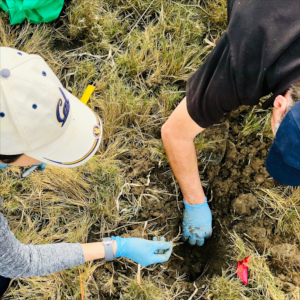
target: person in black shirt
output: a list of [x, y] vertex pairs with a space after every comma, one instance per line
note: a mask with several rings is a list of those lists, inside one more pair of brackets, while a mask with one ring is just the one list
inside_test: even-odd
[[186, 96], [174, 111], [162, 128], [162, 139], [172, 168], [179, 183], [184, 199], [185, 209], [183, 221], [183, 239], [188, 240], [190, 244], [203, 245], [205, 238], [210, 236], [212, 232], [212, 216], [201, 183], [198, 172], [196, 153], [193, 141], [196, 135], [208, 127], [218, 122], [224, 114], [238, 108], [241, 105], [257, 105], [261, 97], [273, 93], [272, 97], [264, 103], [262, 107], [274, 106], [271, 124], [275, 139], [267, 157], [266, 166], [270, 175], [282, 184], [296, 186], [300, 185], [300, 105], [299, 101], [300, 97], [300, 26], [299, 18], [300, 6], [299, 0], [266, 0], [262, 1], [246, 0], [237, 1], [228, 0], [228, 29], [203, 65], [188, 79]]

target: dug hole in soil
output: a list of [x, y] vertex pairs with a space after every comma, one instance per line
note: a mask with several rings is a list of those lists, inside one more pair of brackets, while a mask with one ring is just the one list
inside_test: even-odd
[[[249, 107], [243, 107], [236, 111], [230, 113], [222, 123], [206, 130], [204, 134], [206, 140], [215, 141], [212, 148], [204, 148], [199, 157], [199, 171], [213, 216], [213, 235], [207, 239], [202, 247], [196, 246], [190, 246], [187, 242], [177, 241], [170, 260], [162, 264], [156, 269], [143, 269], [143, 275], [154, 276], [164, 269], [164, 283], [173, 284], [178, 276], [185, 274], [186, 286], [197, 280], [197, 286], [201, 286], [202, 278], [219, 275], [231, 265], [236, 266], [237, 262], [234, 260], [228, 232], [234, 231], [241, 236], [246, 233], [261, 255], [266, 247], [271, 247], [273, 239], [278, 244], [284, 243], [274, 232], [275, 225], [269, 217], [258, 215], [259, 204], [253, 192], [261, 188], [273, 188], [277, 183], [270, 177], [265, 168], [265, 158], [273, 140], [265, 137], [262, 142], [260, 137], [254, 133], [247, 136], [241, 134], [243, 118], [249, 111]], [[148, 226], [153, 230], [160, 230], [160, 236], [164, 235], [167, 241], [172, 240], [181, 233], [183, 210], [182, 195], [174, 196], [175, 183], [169, 168], [165, 167], [159, 167], [151, 161], [149, 150], [137, 148], [128, 155], [126, 164], [130, 166], [127, 171], [127, 181], [139, 185], [130, 189], [137, 199], [145, 190], [145, 185], [149, 176], [149, 170], [151, 170], [148, 188], [155, 187], [169, 192], [161, 195], [161, 201], [156, 201], [149, 197], [142, 200], [142, 207], [135, 218], [140, 224], [126, 226], [126, 230], [119, 230], [115, 233], [122, 236], [125, 232], [131, 236], [138, 236], [143, 230], [144, 225], [143, 221], [149, 221]], [[121, 263], [114, 262], [115, 280], [118, 276], [117, 271], [132, 278], [137, 270], [136, 264], [128, 268]], [[278, 252], [287, 250], [285, 246], [280, 248], [272, 248], [275, 256], [286, 255]], [[281, 267], [280, 260], [273, 262], [273, 270], [280, 273]], [[119, 299], [118, 291], [114, 296], [102, 295], [106, 299]], [[299, 278], [295, 275], [294, 285], [299, 285]], [[149, 239], [154, 238], [146, 232], [144, 237]], [[113, 272], [110, 266], [105, 265], [108, 271]], [[120, 286], [115, 286], [117, 291], [123, 288]], [[295, 258], [288, 257], [292, 259], [299, 259], [299, 252]], [[190, 294], [194, 291], [192, 287]]]

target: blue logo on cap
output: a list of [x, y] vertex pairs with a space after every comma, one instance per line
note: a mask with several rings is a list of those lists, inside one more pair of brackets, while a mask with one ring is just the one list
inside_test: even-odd
[[[56, 115], [58, 122], [62, 123], [61, 127], [63, 127], [63, 126], [67, 119], [69, 113], [70, 107], [70, 103], [66, 96], [65, 95], [61, 88], [59, 88], [59, 89], [62, 94], [65, 101], [63, 105], [63, 99], [59, 99], [57, 106], [56, 113]], [[63, 112], [63, 116], [61, 116], [59, 108], [62, 107], [63, 107], [62, 112]]]

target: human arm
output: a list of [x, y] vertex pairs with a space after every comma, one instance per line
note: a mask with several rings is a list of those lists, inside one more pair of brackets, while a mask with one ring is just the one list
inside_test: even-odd
[[[84, 261], [86, 262], [98, 259], [101, 259], [105, 257], [105, 251], [104, 247], [103, 242], [93, 242], [95, 243], [91, 243], [81, 244], [84, 257]], [[113, 247], [113, 252], [114, 256], [115, 256], [117, 249], [117, 245], [115, 241], [114, 240], [112, 245]]]
[[178, 181], [185, 201], [189, 204], [200, 204], [205, 202], [205, 195], [201, 183], [199, 175], [196, 152], [194, 142], [194, 138], [205, 129], [199, 126], [188, 114], [186, 102], [186, 98], [184, 98], [179, 105], [178, 105], [162, 128], [162, 139], [171, 166], [176, 178]]
[[[27, 176], [33, 171], [36, 169], [42, 171], [44, 171], [46, 168], [46, 164], [41, 162], [38, 163], [33, 165], [22, 174], [22, 177], [26, 177]], [[19, 166], [19, 163], [20, 163], [20, 166], [24, 166], [22, 164], [22, 160], [26, 164], [26, 160], [28, 160], [30, 164], [30, 162], [35, 161], [35, 162], [38, 161], [29, 157], [25, 156], [25, 161], [22, 157], [18, 159], [21, 161], [21, 163], [19, 162], [17, 161], [16, 163], [10, 164], [5, 164], [0, 161], [0, 169], [3, 169], [9, 167], [10, 165], [14, 165]], [[26, 166], [28, 165], [24, 165]]]
[[[0, 275], [9, 278], [38, 276], [53, 273], [79, 265], [92, 260], [104, 258], [105, 254], [103, 243], [99, 242], [82, 244], [78, 243], [63, 243], [39, 245], [26, 245], [17, 240], [17, 239], [10, 230], [7, 221], [0, 212]], [[163, 243], [134, 238], [123, 238], [117, 237], [120, 242], [119, 252], [117, 254], [117, 242], [113, 241], [113, 252], [117, 257], [124, 256], [129, 258], [144, 265], [165, 261], [169, 259], [172, 251], [172, 243]], [[164, 255], [154, 255], [153, 250], [162, 249], [168, 250]]]
[[63, 243], [39, 245], [26, 245], [20, 242], [13, 234], [10, 230], [7, 221], [0, 212], [0, 275], [10, 278], [39, 276], [60, 271], [84, 263], [84, 257], [82, 248], [79, 243]]
[[[113, 254], [115, 258], [122, 257], [126, 257], [144, 266], [147, 266], [151, 264], [164, 262], [168, 260], [172, 252], [173, 242], [165, 242], [164, 238], [161, 239], [161, 241], [153, 240], [154, 241], [138, 238], [123, 238], [119, 236], [112, 236], [113, 244]], [[105, 257], [105, 251], [104, 246], [102, 242], [91, 243], [81, 244], [83, 252], [85, 262], [92, 261], [90, 260], [100, 259]], [[162, 253], [158, 253], [156, 252], [162, 249]]]
[[194, 143], [194, 137], [205, 129], [196, 124], [188, 114], [186, 102], [186, 98], [184, 98], [171, 115], [167, 122], [163, 125], [162, 132], [162, 138], [169, 160], [171, 166], [180, 186], [184, 199], [185, 208], [183, 222], [183, 240], [189, 240], [190, 245], [197, 245], [202, 246], [204, 242], [204, 238], [209, 237], [212, 233], [212, 217], [201, 183], [198, 170], [197, 158]]

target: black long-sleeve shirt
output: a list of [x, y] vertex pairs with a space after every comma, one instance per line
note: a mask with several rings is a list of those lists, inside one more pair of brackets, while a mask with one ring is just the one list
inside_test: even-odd
[[190, 115], [201, 127], [205, 128], [219, 121], [225, 113], [237, 108], [241, 105], [257, 105], [260, 98], [272, 92], [273, 96], [264, 106], [271, 105], [276, 95], [285, 93], [291, 85], [300, 79], [300, 24], [299, 20], [300, 0], [228, 0], [228, 27], [226, 32], [219, 41], [215, 48], [201, 67], [189, 79], [187, 83], [187, 107]]

